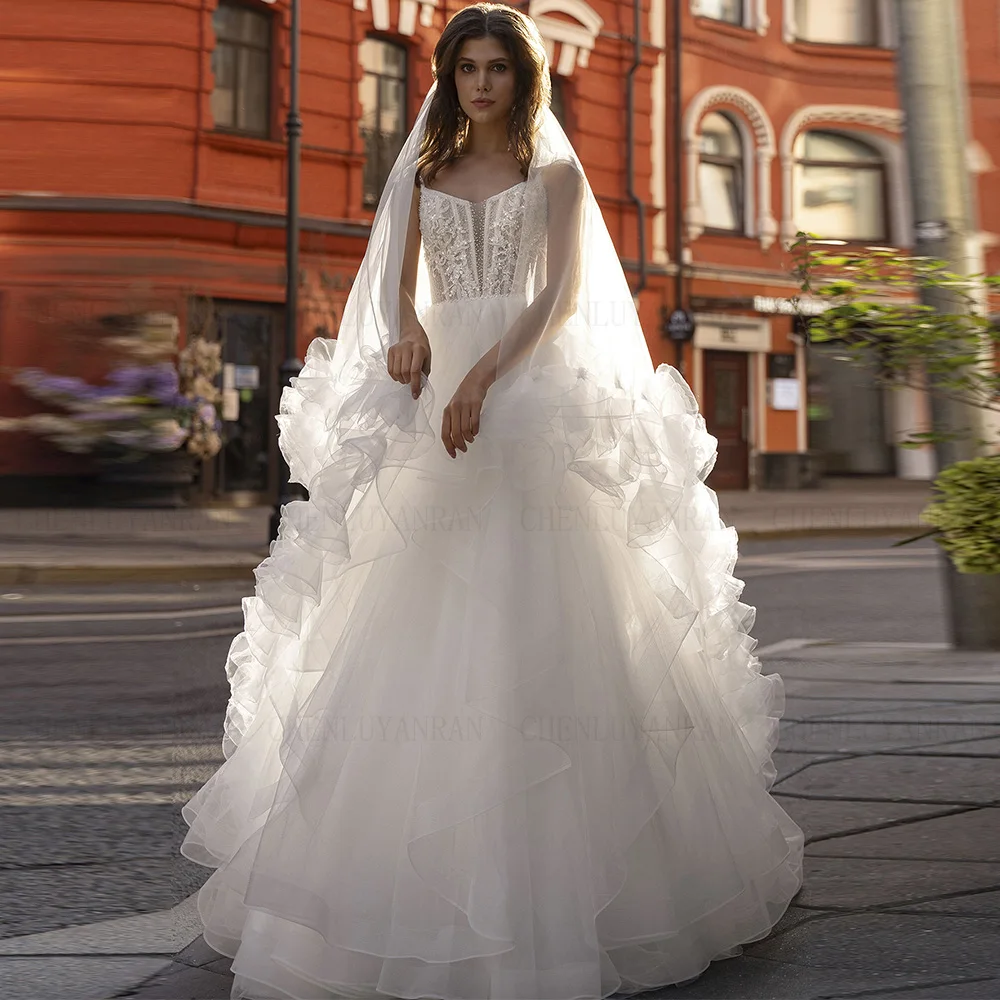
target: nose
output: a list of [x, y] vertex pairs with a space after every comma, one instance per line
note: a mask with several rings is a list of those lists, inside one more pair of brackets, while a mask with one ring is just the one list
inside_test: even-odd
[[481, 70], [478, 75], [477, 86], [477, 90], [481, 93], [486, 93], [489, 89], [488, 74], [486, 70]]

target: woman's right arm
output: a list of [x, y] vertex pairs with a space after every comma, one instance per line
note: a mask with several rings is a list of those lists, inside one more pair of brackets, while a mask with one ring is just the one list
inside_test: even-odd
[[410, 384], [413, 397], [417, 398], [420, 393], [420, 372], [430, 375], [431, 353], [427, 335], [417, 317], [414, 301], [419, 260], [420, 240], [419, 217], [419, 187], [414, 184], [411, 202], [400, 282], [399, 309], [400, 333], [398, 342], [389, 348], [387, 365], [390, 376], [397, 381]]

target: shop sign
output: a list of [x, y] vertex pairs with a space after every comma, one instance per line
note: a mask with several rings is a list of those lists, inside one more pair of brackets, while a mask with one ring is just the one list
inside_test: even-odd
[[702, 349], [756, 352], [767, 352], [771, 345], [770, 323], [765, 320], [756, 321], [748, 318], [717, 316], [704, 317], [698, 316], [693, 346]]
[[754, 311], [764, 314], [797, 315], [817, 316], [825, 312], [832, 304], [827, 300], [816, 298], [788, 298], [764, 296], [754, 296], [753, 301]]

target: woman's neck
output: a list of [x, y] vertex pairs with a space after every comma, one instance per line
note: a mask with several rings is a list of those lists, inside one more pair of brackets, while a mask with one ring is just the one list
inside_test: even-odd
[[509, 145], [506, 121], [487, 125], [470, 122], [463, 151], [466, 155], [485, 156], [508, 152]]

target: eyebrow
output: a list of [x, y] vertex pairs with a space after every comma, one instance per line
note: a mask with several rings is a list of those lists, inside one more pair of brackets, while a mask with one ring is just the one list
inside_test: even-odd
[[[510, 61], [509, 57], [503, 56], [505, 57], [498, 57], [493, 59], [483, 60], [487, 63], [499, 63], [497, 62], [509, 63]], [[468, 57], [459, 57], [459, 63], [470, 63], [476, 66], [476, 60]]]

